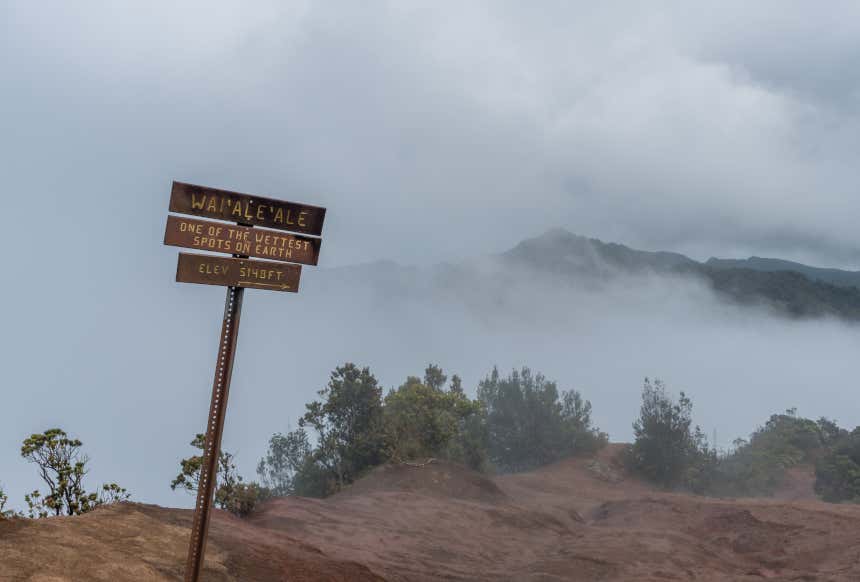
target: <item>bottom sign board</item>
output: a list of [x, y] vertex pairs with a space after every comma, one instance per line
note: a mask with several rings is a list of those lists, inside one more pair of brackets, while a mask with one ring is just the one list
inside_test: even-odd
[[291, 292], [298, 292], [301, 269], [300, 265], [278, 263], [237, 258], [221, 257], [201, 254], [179, 253], [176, 280], [180, 282], [239, 287]]

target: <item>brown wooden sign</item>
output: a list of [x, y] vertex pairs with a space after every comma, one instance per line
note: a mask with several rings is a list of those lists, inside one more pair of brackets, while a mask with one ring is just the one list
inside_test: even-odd
[[[166, 245], [233, 254], [229, 257], [179, 252], [176, 280], [180, 282], [226, 286], [227, 290], [209, 412], [195, 508], [184, 576], [185, 582], [199, 582], [203, 566], [217, 476], [223, 430], [245, 288], [298, 292], [302, 266], [296, 263], [317, 265], [321, 243], [319, 239], [252, 227], [258, 226], [317, 236], [321, 235], [326, 209], [318, 207], [173, 181], [169, 211], [238, 223], [230, 224], [169, 215], [164, 240]], [[251, 256], [272, 260], [267, 261], [251, 260]]]
[[176, 216], [168, 216], [164, 244], [194, 249], [241, 255], [311, 265], [316, 265], [318, 261], [321, 239], [288, 234], [275, 231]]
[[298, 292], [301, 269], [300, 265], [287, 264], [198, 254], [179, 253], [176, 278], [177, 282], [193, 283], [292, 292]]
[[321, 235], [326, 209], [320, 207], [284, 201], [173, 181], [169, 210], [173, 212], [193, 215], [308, 234], [317, 236]]

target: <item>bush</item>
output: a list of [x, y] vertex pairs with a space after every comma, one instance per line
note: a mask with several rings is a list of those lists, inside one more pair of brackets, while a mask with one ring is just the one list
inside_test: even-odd
[[258, 504], [273, 496], [270, 491], [256, 483], [252, 482], [248, 483], [239, 482], [234, 485], [229, 494], [224, 497], [222, 501], [224, 509], [239, 517], [246, 517], [252, 513]]
[[[220, 450], [215, 480], [214, 506], [228, 511], [242, 517], [251, 513], [257, 502], [268, 495], [268, 490], [255, 483], [244, 483], [241, 475], [239, 475], [234, 461], [234, 455], [226, 451]], [[200, 478], [203, 462], [203, 455], [195, 455], [180, 461], [181, 472], [172, 480], [170, 486], [172, 490], [180, 489], [194, 495], [198, 492]], [[203, 452], [205, 445], [205, 435], [198, 433], [191, 442], [191, 446]]]

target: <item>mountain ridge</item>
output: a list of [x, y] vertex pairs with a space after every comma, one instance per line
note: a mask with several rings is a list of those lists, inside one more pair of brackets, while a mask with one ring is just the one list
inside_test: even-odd
[[665, 251], [643, 251], [620, 244], [574, 234], [564, 229], [554, 228], [539, 236], [522, 241], [501, 256], [505, 260], [552, 273], [578, 277], [588, 276], [607, 279], [620, 274], [654, 274], [694, 276], [705, 282], [721, 297], [742, 305], [768, 305], [784, 315], [796, 317], [814, 317], [829, 316], [852, 320], [860, 319], [860, 272], [820, 268], [784, 260], [753, 257], [747, 260], [715, 259], [699, 262], [680, 253]]

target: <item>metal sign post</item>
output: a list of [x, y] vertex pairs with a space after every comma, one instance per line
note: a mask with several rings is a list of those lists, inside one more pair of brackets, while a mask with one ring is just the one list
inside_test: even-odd
[[210, 519], [211, 509], [217, 478], [218, 462], [223, 431], [226, 408], [229, 392], [241, 313], [244, 291], [242, 287], [228, 287], [226, 297], [217, 359], [204, 446], [203, 456], [193, 523], [185, 571], [185, 582], [198, 582], [203, 563]]
[[[164, 241], [167, 245], [232, 254], [232, 258], [201, 254], [179, 253], [176, 280], [182, 282], [227, 286], [227, 291], [204, 445], [195, 511], [185, 571], [185, 582], [198, 582], [202, 571], [213, 498], [216, 490], [220, 450], [245, 288], [293, 292], [298, 292], [302, 265], [288, 263], [317, 264], [321, 242], [319, 238], [326, 212], [324, 208], [178, 182], [173, 182], [169, 211], [236, 222], [233, 224], [169, 216]], [[287, 235], [271, 229], [301, 233], [312, 236]], [[250, 260], [250, 256], [271, 260]]]

